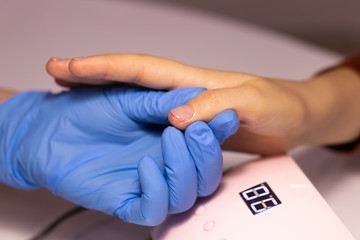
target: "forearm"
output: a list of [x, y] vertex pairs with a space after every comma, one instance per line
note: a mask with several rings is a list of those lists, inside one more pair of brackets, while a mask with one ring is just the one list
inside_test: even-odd
[[0, 88], [0, 103], [4, 102], [6, 100], [16, 94], [18, 93], [15, 91], [2, 88]]

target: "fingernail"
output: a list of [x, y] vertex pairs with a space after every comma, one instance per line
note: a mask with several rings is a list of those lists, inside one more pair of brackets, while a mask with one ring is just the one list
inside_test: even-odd
[[85, 58], [77, 57], [76, 58], [72, 58], [71, 61], [80, 61], [84, 59]]
[[64, 59], [53, 57], [55, 58], [50, 58], [49, 61], [54, 61], [54, 62], [63, 60]]
[[191, 107], [187, 105], [182, 105], [182, 106], [172, 109], [170, 112], [177, 120], [182, 122], [190, 120], [193, 117], [194, 113]]

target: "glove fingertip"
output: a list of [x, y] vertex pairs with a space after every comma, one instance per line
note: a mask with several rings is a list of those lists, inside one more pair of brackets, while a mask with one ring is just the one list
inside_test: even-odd
[[164, 221], [167, 215], [168, 207], [168, 188], [164, 177], [155, 160], [149, 156], [145, 156], [138, 162], [138, 172], [140, 184], [142, 192], [141, 195], [127, 200], [113, 214], [117, 215], [126, 222], [147, 226], [154, 226], [159, 224]]
[[197, 121], [189, 125], [185, 131], [185, 135], [193, 135], [200, 136], [202, 135], [209, 130], [209, 128], [207, 124], [205, 122], [201, 121]]
[[222, 175], [222, 154], [220, 146], [218, 141], [216, 137], [211, 129], [206, 123], [202, 122], [195, 122], [189, 126], [186, 130], [185, 134], [186, 140], [195, 163], [197, 168], [198, 173], [198, 185], [197, 190], [198, 196], [207, 196], [213, 193], [217, 188], [220, 182]]
[[187, 146], [183, 133], [178, 129], [170, 126], [163, 131], [162, 142], [163, 155], [166, 172], [166, 178], [169, 188], [169, 213], [173, 214], [183, 212], [192, 207], [196, 199], [197, 193], [197, 174], [195, 165]]
[[211, 128], [219, 142], [221, 144], [228, 138], [234, 134], [236, 133], [240, 126], [240, 122], [237, 118], [235, 111], [231, 110], [225, 110], [219, 114], [209, 123], [209, 127]]
[[161, 170], [158, 166], [155, 160], [148, 156], [144, 156], [139, 162], [138, 170], [140, 183], [143, 193], [141, 199], [140, 211], [144, 221], [146, 223], [145, 225], [151, 226], [160, 224], [165, 218], [167, 214], [168, 206], [168, 200], [169, 192], [167, 184], [164, 176]]

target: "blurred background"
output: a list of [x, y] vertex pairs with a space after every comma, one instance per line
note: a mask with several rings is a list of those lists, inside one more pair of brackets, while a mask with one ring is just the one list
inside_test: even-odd
[[339, 53], [347, 55], [360, 50], [360, 13], [359, 15], [360, 4], [360, 0], [303, 0], [299, 1], [283, 0], [203, 0], [147, 0], [145, 1], [164, 2], [191, 7], [236, 19], [239, 19], [275, 30], [308, 41]]
[[[300, 80], [306, 79], [319, 70], [336, 63], [342, 58], [339, 54], [347, 55], [360, 50], [360, 0], [305, 0], [299, 1], [281, 0], [146, 0], [0, 0], [0, 85], [19, 90], [42, 89], [61, 90], [46, 73], [44, 65], [49, 57], [76, 57], [104, 53], [145, 53], [165, 57], [196, 66], [233, 71], [241, 71], [269, 77], [280, 77], [285, 79]], [[291, 154], [348, 228], [360, 240], [359, 214], [353, 214], [360, 212], [360, 194], [356, 194], [360, 181], [360, 163], [358, 155], [353, 157], [333, 153], [327, 150], [316, 147], [304, 147]], [[70, 203], [54, 196], [44, 189], [30, 192], [17, 190], [0, 184], [0, 239], [15, 240], [28, 239], [65, 211], [74, 206]], [[125, 239], [137, 239], [134, 234], [149, 234], [148, 229], [125, 224], [117, 219], [98, 212], [91, 211], [74, 219], [53, 233], [51, 239], [118, 239], [120, 235]], [[232, 153], [224, 157], [229, 162], [236, 163], [249, 160], [251, 156]], [[295, 39], [301, 39], [308, 44], [304, 44]], [[269, 29], [281, 34], [273, 34]], [[261, 28], [251, 26], [252, 23]], [[282, 33], [291, 37], [283, 37]]]

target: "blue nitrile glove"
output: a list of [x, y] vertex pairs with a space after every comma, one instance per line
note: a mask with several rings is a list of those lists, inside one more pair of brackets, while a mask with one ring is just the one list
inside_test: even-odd
[[[178, 174], [177, 169], [186, 169], [181, 162], [177, 162], [177, 156], [186, 152], [190, 153], [185, 160], [189, 163], [202, 148], [176, 144], [182, 141], [184, 135], [178, 134], [172, 139], [171, 134], [163, 136], [163, 146], [161, 147], [161, 134], [164, 127], [147, 123], [167, 123], [167, 115], [170, 110], [185, 103], [200, 93], [204, 89], [181, 89], [166, 93], [116, 87], [118, 88], [98, 88], [74, 90], [56, 95], [45, 92], [28, 92], [16, 96], [0, 106], [0, 181], [19, 188], [31, 188], [45, 186], [54, 193], [83, 206], [118, 215], [126, 221], [146, 225], [154, 225], [160, 223], [168, 212], [178, 212], [171, 209], [185, 210], [189, 207], [180, 202], [174, 201], [174, 195], [187, 200], [192, 195], [182, 183], [192, 186], [201, 184], [199, 195], [201, 194], [203, 174], [215, 172], [212, 168], [197, 169], [198, 173], [192, 174], [193, 178], [189, 183], [187, 175]], [[215, 128], [223, 125], [225, 121], [214, 120], [214, 130], [217, 139], [221, 139], [226, 132]], [[185, 133], [185, 139], [198, 139], [196, 132]], [[194, 169], [195, 164], [200, 166], [203, 160], [186, 165], [188, 169]], [[215, 139], [212, 131], [203, 134]], [[218, 163], [218, 151], [212, 156], [217, 156]]]
[[223, 161], [220, 145], [225, 139], [232, 135], [238, 130], [239, 122], [234, 111], [230, 110], [226, 110], [215, 117], [209, 124], [199, 121], [188, 126], [183, 136], [181, 131], [173, 127], [166, 128], [162, 136], [163, 156], [165, 160], [166, 171], [168, 178], [168, 183], [170, 186], [169, 213], [177, 213], [182, 212], [190, 208], [194, 203], [197, 196], [207, 196], [213, 193], [219, 185], [222, 175]]

